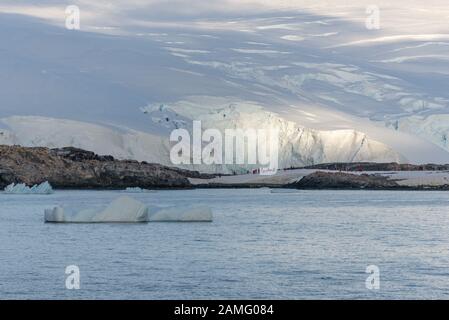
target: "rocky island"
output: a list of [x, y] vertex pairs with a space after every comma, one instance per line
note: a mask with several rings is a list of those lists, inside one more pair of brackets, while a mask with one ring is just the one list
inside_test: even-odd
[[328, 172], [318, 171], [305, 176], [296, 182], [289, 185], [289, 187], [300, 189], [368, 189], [372, 190], [379, 189], [383, 190], [388, 189], [405, 189], [408, 187], [399, 185], [395, 180], [390, 179], [386, 176], [378, 175], [362, 174], [358, 175], [342, 172]]
[[205, 188], [262, 188], [260, 187], [299, 189], [354, 189], [377, 190], [449, 190], [449, 166], [429, 164], [417, 165], [390, 163], [332, 163], [294, 169], [280, 169], [275, 175], [267, 176], [255, 174], [249, 174], [233, 176], [222, 176], [206, 179], [188, 178], [195, 186]]
[[214, 176], [201, 174], [195, 171], [190, 171], [149, 163], [130, 160], [118, 160], [110, 156], [101, 156], [89, 151], [71, 147], [56, 149], [52, 149], [41, 147], [29, 147], [0, 145], [0, 185], [1, 189], [12, 183], [24, 183], [28, 185], [32, 185], [47, 181], [55, 188], [64, 189], [122, 189], [129, 187], [154, 188], [158, 189], [171, 188], [192, 188], [188, 178], [210, 178]]
[[278, 170], [275, 175], [267, 176], [256, 174], [232, 175], [220, 175], [206, 174], [152, 163], [140, 162], [133, 160], [120, 160], [108, 155], [98, 155], [93, 152], [71, 147], [52, 149], [41, 147], [29, 147], [0, 145], [0, 190], [12, 183], [24, 183], [29, 186], [47, 181], [56, 189], [121, 189], [137, 187], [148, 189], [220, 188], [259, 188], [263, 187], [305, 189], [363, 189], [386, 190], [449, 190], [449, 165], [439, 165], [429, 164], [419, 165], [388, 163], [338, 163], [322, 164], [295, 169]]

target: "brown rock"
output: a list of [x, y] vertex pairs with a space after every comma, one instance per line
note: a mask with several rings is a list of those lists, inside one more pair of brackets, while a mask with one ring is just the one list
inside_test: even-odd
[[377, 175], [373, 175], [363, 174], [359, 175], [340, 172], [326, 172], [318, 171], [303, 177], [301, 180], [289, 186], [301, 189], [393, 189], [402, 188], [394, 180], [390, 180], [386, 177]]
[[157, 164], [140, 163], [136, 161], [123, 161], [117, 160], [110, 156], [99, 156], [92, 152], [74, 148], [51, 149], [39, 147], [33, 148], [17, 146], [8, 146], [0, 145], [0, 189], [13, 182], [32, 185], [48, 181], [55, 188], [85, 188], [108, 189], [123, 189], [127, 187], [156, 188], [188, 188], [192, 187], [187, 177], [202, 177], [201, 173], [167, 167]]

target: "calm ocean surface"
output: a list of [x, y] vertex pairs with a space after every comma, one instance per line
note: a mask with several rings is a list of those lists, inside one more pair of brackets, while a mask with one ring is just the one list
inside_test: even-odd
[[[40, 298], [49, 299], [251, 299], [406, 298], [449, 298], [449, 192], [367, 191], [301, 191], [297, 193], [272, 193], [267, 189], [217, 190], [162, 191], [148, 194], [127, 194], [150, 205], [166, 206], [198, 204], [210, 206], [215, 214], [213, 223], [90, 224], [44, 224], [43, 219], [44, 209], [59, 205], [76, 208], [104, 206], [122, 193], [110, 191], [59, 191], [49, 196], [0, 194], [0, 299]], [[65, 289], [65, 267], [76, 264], [80, 269], [81, 290]], [[364, 272], [369, 264], [380, 268], [380, 290], [368, 290], [364, 284], [368, 274]]]

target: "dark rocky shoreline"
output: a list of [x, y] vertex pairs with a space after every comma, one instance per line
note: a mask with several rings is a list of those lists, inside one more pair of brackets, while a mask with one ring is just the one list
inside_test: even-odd
[[193, 171], [184, 170], [161, 165], [129, 160], [117, 160], [110, 156], [99, 156], [92, 152], [70, 147], [58, 149], [51, 149], [40, 147], [28, 147], [0, 145], [0, 190], [11, 183], [24, 183], [31, 186], [48, 180], [54, 188], [61, 189], [123, 189], [127, 187], [138, 187], [152, 189], [175, 189], [194, 188], [187, 178], [211, 178], [212, 176]]
[[400, 185], [395, 181], [383, 176], [377, 175], [359, 174], [361, 175], [339, 172], [328, 172], [318, 171], [304, 177], [299, 181], [287, 186], [298, 189], [358, 189], [381, 190], [403, 189], [408, 188]]
[[354, 162], [352, 163], [330, 163], [318, 164], [310, 166], [303, 167], [303, 169], [316, 169], [323, 170], [346, 171], [348, 172], [353, 171], [445, 171], [449, 170], [449, 164], [421, 164], [417, 165], [413, 164], [386, 163], [362, 162]]
[[449, 185], [443, 185], [431, 186], [427, 185], [417, 186], [399, 185], [396, 180], [383, 176], [375, 174], [355, 174], [340, 172], [317, 171], [304, 177], [297, 182], [283, 185], [275, 184], [248, 183], [228, 184], [212, 183], [195, 185], [196, 188], [227, 189], [238, 189], [242, 188], [249, 189], [265, 188], [278, 189], [319, 190], [381, 190], [414, 191], [449, 191]]
[[[449, 165], [414, 165], [390, 163], [343, 163], [321, 164], [305, 168], [317, 170], [292, 183], [283, 184], [251, 182], [241, 183], [215, 183], [207, 180], [217, 176], [152, 163], [140, 162], [132, 160], [118, 160], [108, 155], [98, 155], [93, 152], [71, 147], [52, 149], [41, 147], [29, 147], [0, 145], [0, 190], [12, 183], [24, 183], [28, 185], [38, 184], [47, 181], [56, 189], [124, 189], [128, 187], [137, 187], [149, 189], [224, 188], [283, 188], [316, 190], [321, 189], [331, 189], [352, 190], [356, 189], [375, 190], [449, 190], [449, 184], [430, 186], [410, 186], [399, 184], [396, 180], [377, 173], [370, 174], [364, 173], [357, 174], [350, 171], [384, 171], [444, 171], [449, 170]], [[199, 183], [192, 184], [188, 178], [205, 179]]]

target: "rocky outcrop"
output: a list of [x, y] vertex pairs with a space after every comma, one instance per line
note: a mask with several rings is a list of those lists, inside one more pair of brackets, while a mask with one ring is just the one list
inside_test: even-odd
[[301, 189], [397, 189], [404, 188], [392, 180], [391, 180], [384, 176], [363, 174], [359, 175], [339, 172], [327, 172], [317, 171], [304, 177], [300, 180], [288, 186], [289, 187]]
[[51, 149], [51, 153], [57, 156], [75, 161], [77, 162], [89, 160], [96, 160], [102, 162], [109, 161], [113, 161], [115, 160], [113, 156], [102, 156], [98, 155], [93, 152], [73, 147], [66, 147], [64, 148]]
[[449, 164], [422, 164], [418, 165], [410, 164], [386, 163], [364, 162], [354, 162], [352, 163], [330, 163], [320, 164], [304, 167], [304, 169], [334, 170], [337, 171], [440, 171], [449, 170]]
[[167, 167], [162, 165], [135, 161], [117, 160], [110, 156], [99, 156], [92, 152], [74, 148], [51, 149], [39, 147], [33, 148], [17, 146], [8, 146], [0, 145], [0, 189], [11, 183], [24, 183], [31, 186], [48, 180], [54, 188], [123, 189], [127, 187], [156, 188], [191, 188], [188, 178], [211, 178], [196, 172]]

